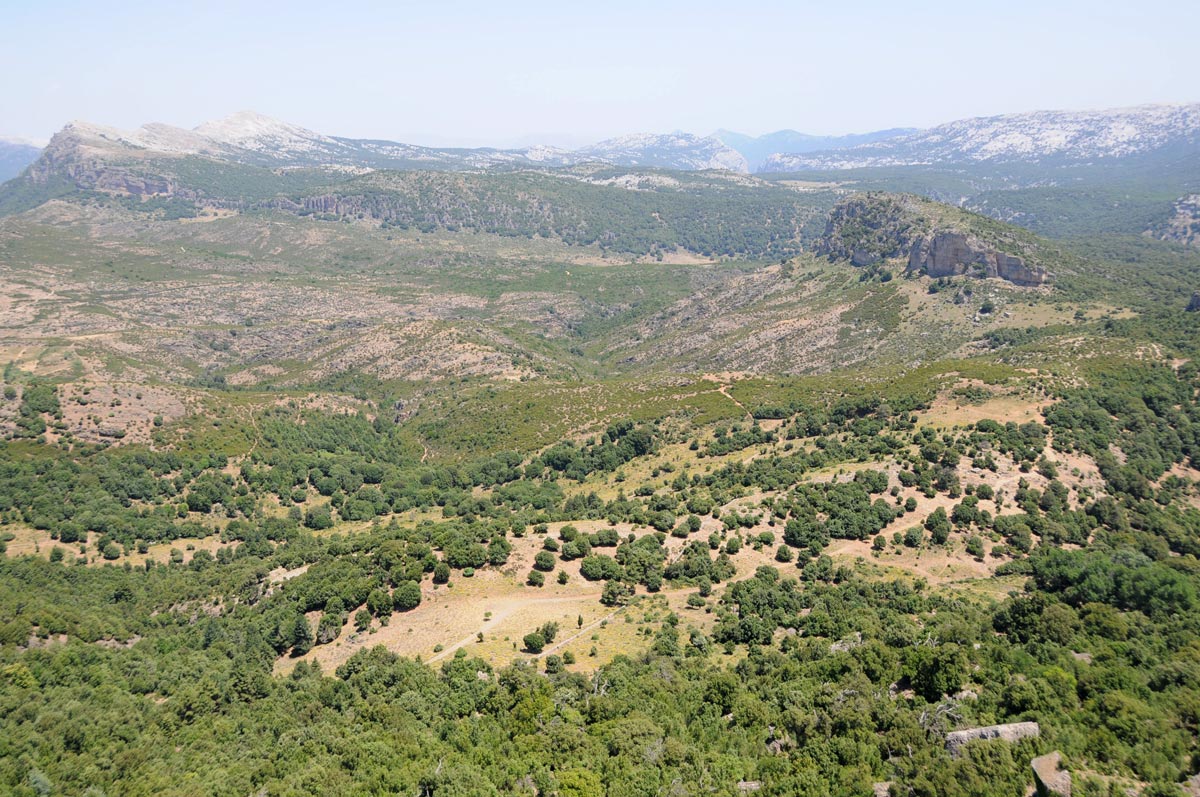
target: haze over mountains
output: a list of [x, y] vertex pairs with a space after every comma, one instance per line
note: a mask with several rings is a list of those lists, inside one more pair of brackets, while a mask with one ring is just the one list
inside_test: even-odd
[[73, 122], [53, 137], [48, 149], [56, 152], [73, 145], [97, 155], [158, 154], [172, 156], [196, 155], [271, 168], [426, 169], [448, 170], [565, 166], [594, 161], [625, 165], [692, 170], [707, 169], [748, 170], [743, 156], [716, 140], [683, 133], [623, 136], [573, 151], [544, 146], [519, 149], [425, 147], [384, 140], [355, 139], [326, 135], [251, 112], [239, 112], [223, 119], [207, 122], [189, 130], [153, 122], [131, 132], [84, 122]]
[[839, 150], [882, 141], [917, 132], [917, 128], [893, 128], [885, 130], [838, 136], [826, 136], [812, 135], [791, 130], [782, 130], [755, 137], [728, 130], [719, 130], [711, 136], [742, 154], [748, 161], [752, 171], [761, 171], [771, 157], [782, 153], [795, 154]]
[[19, 139], [11, 139], [0, 137], [0, 181], [4, 181], [16, 176], [30, 164], [35, 161], [42, 149], [29, 142]]
[[[1084, 112], [1046, 111], [959, 120], [925, 130], [894, 129], [848, 136], [820, 137], [785, 130], [754, 138], [725, 130], [706, 137], [682, 132], [622, 136], [572, 150], [541, 145], [512, 149], [426, 147], [391, 141], [332, 136], [246, 111], [188, 129], [153, 122], [130, 132], [80, 121], [65, 126], [42, 151], [27, 145], [0, 145], [0, 176], [13, 177], [29, 165], [23, 179], [0, 191], [0, 214], [18, 211], [75, 190], [210, 201], [229, 206], [286, 205], [318, 210], [351, 196], [360, 210], [373, 205], [369, 195], [384, 184], [412, 183], [387, 172], [472, 172], [471, 191], [491, 192], [499, 175], [539, 172], [536, 195], [562, 209], [541, 192], [587, 181], [652, 192], [697, 193], [753, 173], [757, 181], [800, 187], [787, 175], [804, 174], [803, 180], [847, 188], [918, 193], [1055, 237], [1085, 235], [1100, 231], [1152, 235], [1194, 246], [1197, 221], [1191, 198], [1200, 193], [1200, 105], [1157, 105]], [[433, 206], [422, 211], [452, 224], [529, 226], [539, 214], [549, 213], [506, 182], [501, 205], [525, 220], [501, 222], [490, 209], [466, 214]], [[386, 219], [407, 218], [414, 209], [389, 200]], [[703, 171], [718, 181], [701, 189], [681, 173]], [[447, 183], [436, 190], [453, 197], [461, 190]], [[425, 185], [421, 196], [434, 202]]]
[[906, 166], [961, 162], [1036, 163], [1051, 159], [1079, 162], [1142, 155], [1173, 147], [1195, 147], [1200, 138], [1200, 104], [1182, 105], [1152, 105], [1097, 111], [1043, 111], [959, 120], [907, 135], [869, 143], [834, 153], [788, 154], [780, 152], [769, 157], [764, 165], [764, 171], [797, 171], [809, 169], [842, 169], [887, 166]]
[[[1118, 161], [1123, 159], [1194, 154], [1200, 140], [1200, 104], [1156, 105], [1094, 111], [1042, 111], [958, 120], [924, 130], [897, 128], [840, 136], [817, 136], [786, 129], [756, 137], [722, 129], [706, 137], [683, 132], [625, 135], [571, 150], [541, 145], [507, 149], [427, 147], [385, 140], [349, 138], [324, 134], [248, 111], [204, 123], [191, 130], [153, 122], [129, 132], [86, 122], [72, 122], [53, 138], [52, 151], [75, 145], [95, 155], [194, 155], [271, 168], [406, 169], [456, 170], [554, 168], [592, 162], [631, 167], [771, 173], [889, 167], [1039, 163], [1072, 164]], [[26, 142], [0, 139], [0, 179], [10, 179], [38, 157], [38, 149]]]

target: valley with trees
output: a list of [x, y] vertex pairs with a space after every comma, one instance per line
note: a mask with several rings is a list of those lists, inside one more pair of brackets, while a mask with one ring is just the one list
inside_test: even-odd
[[[1053, 752], [1074, 795], [1187, 795], [1200, 789], [1200, 356], [1200, 249], [1161, 232], [1200, 171], [1144, 153], [1120, 163], [831, 165], [834, 156], [792, 155], [777, 174], [664, 167], [666, 136], [629, 164], [606, 152], [542, 165], [503, 150], [388, 151], [387, 143], [325, 137], [292, 152], [217, 138], [227, 120], [187, 132], [160, 125], [123, 138], [72, 124], [0, 193], [0, 791], [16, 795], [395, 795], [1022, 795], [1049, 788], [1030, 762]], [[905, 153], [924, 139], [902, 130], [865, 146]], [[1039, 167], [1061, 179], [1054, 187], [1021, 182]]]

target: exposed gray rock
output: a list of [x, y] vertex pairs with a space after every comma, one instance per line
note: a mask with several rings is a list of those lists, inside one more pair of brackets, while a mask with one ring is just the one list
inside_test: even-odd
[[1200, 312], [1200, 291], [1195, 291], [1192, 296], [1186, 310], [1189, 312]]
[[862, 267], [872, 265], [880, 261], [882, 257], [877, 253], [868, 251], [861, 248], [856, 248], [851, 255], [851, 263], [855, 266]]
[[1042, 268], [1028, 265], [1019, 257], [999, 252], [971, 236], [955, 232], [934, 232], [915, 242], [909, 254], [908, 270], [921, 272], [935, 278], [963, 275], [1001, 278], [1018, 285], [1029, 286], [1041, 285], [1049, 281], [1049, 274]]
[[[801, 154], [774, 154], [766, 159], [762, 171], [776, 172], [927, 165], [934, 164], [1008, 163], [1089, 162], [1118, 159], [1151, 153], [1170, 146], [1190, 146], [1200, 125], [1200, 104], [1181, 105], [1151, 105], [1128, 108], [1086, 111], [1042, 111], [958, 120], [921, 131], [847, 149]], [[1038, 172], [1037, 179], [1045, 180], [1044, 173]]]
[[1054, 752], [1035, 758], [1030, 762], [1034, 774], [1036, 793], [1039, 797], [1070, 797], [1072, 790], [1072, 784], [1070, 775], [1068, 771], [1061, 769], [1061, 755], [1059, 751]]
[[1019, 723], [1003, 724], [955, 731], [948, 733], [946, 737], [946, 749], [952, 756], [956, 756], [960, 753], [963, 746], [973, 741], [998, 739], [1011, 742], [1019, 741], [1021, 739], [1038, 737], [1041, 731], [1037, 722], [1021, 722]]
[[1166, 221], [1147, 230], [1145, 234], [1159, 239], [1193, 247], [1200, 247], [1200, 194], [1192, 194], [1180, 198], [1174, 203], [1172, 215]]
[[[824, 233], [814, 246], [814, 253], [836, 259], [848, 259], [854, 266], [869, 267], [885, 261], [906, 259], [909, 273], [922, 273], [934, 278], [964, 275], [979, 278], [1000, 278], [1020, 286], [1040, 286], [1050, 281], [1051, 276], [1045, 269], [1031, 261], [1031, 251], [1019, 242], [1004, 236], [995, 241], [979, 231], [965, 213], [958, 219], [935, 204], [912, 196], [869, 192], [845, 198], [831, 210]], [[938, 218], [948, 214], [951, 219]], [[1014, 248], [1019, 254], [1010, 253]]]

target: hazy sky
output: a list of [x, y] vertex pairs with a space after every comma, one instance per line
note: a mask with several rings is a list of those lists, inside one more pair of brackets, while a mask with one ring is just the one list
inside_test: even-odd
[[897, 126], [925, 126], [957, 118], [1045, 108], [1082, 108], [1200, 100], [1200, 64], [1196, 56], [1200, 1], [960, 0], [912, 3], [847, 0], [832, 2], [505, 2], [205, 2], [75, 2], [0, 0], [0, 134], [45, 138], [73, 118], [129, 128], [154, 120], [188, 127], [247, 108], [331, 134], [437, 144], [510, 144], [534, 138], [572, 144], [629, 132], [689, 131], [704, 134], [723, 127], [757, 134], [787, 127], [813, 133], [843, 133]]

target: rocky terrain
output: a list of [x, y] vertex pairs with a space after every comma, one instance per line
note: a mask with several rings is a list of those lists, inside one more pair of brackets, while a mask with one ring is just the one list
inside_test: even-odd
[[1153, 105], [1098, 111], [1043, 111], [959, 120], [914, 133], [847, 149], [805, 154], [780, 153], [767, 158], [763, 171], [797, 171], [926, 165], [948, 163], [1011, 163], [1082, 162], [1117, 159], [1177, 147], [1194, 149], [1200, 141], [1200, 104], [1183, 105]]
[[720, 169], [744, 173], [749, 171], [748, 162], [744, 156], [715, 137], [703, 137], [680, 132], [666, 135], [643, 134], [614, 138], [577, 150], [570, 154], [574, 161], [596, 161], [628, 166], [641, 166], [693, 170]]
[[206, 122], [190, 130], [153, 122], [129, 132], [81, 121], [70, 123], [52, 139], [49, 150], [59, 153], [72, 149], [89, 159], [148, 161], [152, 159], [194, 156], [261, 167], [349, 170], [396, 169], [468, 170], [555, 167], [590, 162], [627, 166], [647, 166], [690, 170], [719, 169], [748, 172], [745, 158], [716, 139], [681, 133], [666, 135], [637, 135], [611, 139], [574, 151], [541, 146], [510, 150], [490, 148], [461, 149], [425, 147], [384, 140], [354, 139], [326, 135], [251, 112], [239, 112], [223, 119]]
[[1037, 286], [1046, 283], [1051, 277], [1043, 267], [1027, 265], [1022, 258], [995, 250], [979, 239], [967, 234], [936, 230], [917, 242], [910, 251], [908, 269], [936, 278], [964, 275], [1003, 279], [1020, 286]]
[[1182, 197], [1174, 203], [1171, 216], [1162, 224], [1150, 229], [1147, 234], [1162, 240], [1200, 248], [1200, 193]]
[[1004, 232], [981, 218], [909, 195], [865, 194], [852, 197], [838, 204], [831, 213], [824, 235], [817, 244], [816, 252], [833, 258], [848, 259], [855, 266], [866, 267], [892, 260], [904, 261], [906, 270], [936, 278], [967, 275], [982, 278], [999, 278], [1020, 286], [1030, 287], [1047, 283], [1052, 275], [1037, 261], [1042, 257], [1017, 236]]
[[[786, 130], [755, 137], [723, 129], [705, 137], [682, 132], [620, 136], [573, 150], [539, 145], [516, 149], [427, 147], [386, 140], [348, 138], [318, 133], [297, 125], [245, 111], [187, 129], [152, 122], [130, 132], [84, 122], [71, 122], [55, 138], [54, 148], [81, 147], [93, 158], [145, 160], [157, 158], [194, 156], [270, 168], [311, 168], [345, 170], [398, 169], [472, 170], [557, 168], [592, 162], [622, 166], [676, 169], [780, 172], [968, 164], [1089, 164], [1116, 162], [1157, 153], [1194, 153], [1200, 129], [1200, 104], [1151, 106], [1097, 111], [1046, 111], [959, 120], [923, 130], [896, 128], [842, 136], [816, 136]], [[0, 178], [11, 177], [36, 158], [36, 149], [0, 142]]]
[[[1200, 584], [1200, 327], [1200, 251], [1130, 232], [1058, 240], [913, 193], [879, 190], [862, 174], [826, 181], [744, 175], [726, 151], [690, 136], [619, 138], [598, 154], [639, 162], [531, 168], [374, 168], [423, 155], [398, 144], [341, 140], [246, 114], [188, 131], [152, 125], [130, 134], [79, 126], [63, 131], [29, 171], [0, 188], [0, 599], [1, 694], [0, 793], [225, 794], [606, 794], [921, 795], [1172, 794], [1195, 770]], [[1042, 212], [1087, 214], [1112, 193], [1075, 205], [1051, 193]], [[685, 151], [713, 172], [655, 169]], [[1155, 194], [1160, 211], [1185, 191]]]

